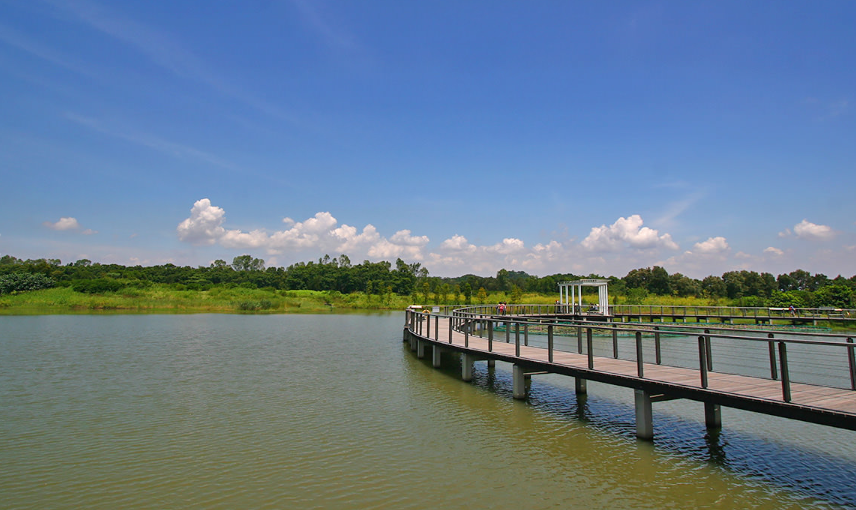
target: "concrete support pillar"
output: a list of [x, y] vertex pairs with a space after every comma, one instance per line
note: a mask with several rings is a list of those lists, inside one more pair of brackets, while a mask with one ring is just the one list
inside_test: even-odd
[[425, 354], [425, 342], [421, 340], [417, 340], [417, 358], [421, 359], [424, 358]]
[[463, 381], [468, 382], [473, 381], [473, 364], [475, 360], [473, 356], [469, 354], [463, 353], [461, 355], [462, 374], [461, 376]]
[[653, 440], [653, 435], [652, 401], [649, 394], [642, 389], [635, 389], [635, 396], [636, 428], [636, 434], [639, 439], [648, 440]]
[[720, 429], [722, 425], [721, 416], [721, 412], [720, 405], [707, 402], [704, 403], [705, 409], [705, 421], [707, 428], [712, 429]]
[[441, 365], [441, 350], [437, 344], [432, 346], [432, 364], [434, 368], [439, 368]]
[[575, 390], [577, 395], [583, 395], [587, 394], [587, 380], [583, 379], [579, 377], [575, 377]]
[[417, 338], [413, 335], [411, 335], [409, 339], [410, 347], [411, 351], [416, 351], [417, 349]]
[[494, 368], [495, 366], [496, 361], [493, 359], [489, 359], [488, 361], [487, 359], [487, 364], [488, 368]]
[[521, 400], [526, 398], [526, 393], [525, 374], [522, 366], [515, 364], [513, 367], [513, 398]]

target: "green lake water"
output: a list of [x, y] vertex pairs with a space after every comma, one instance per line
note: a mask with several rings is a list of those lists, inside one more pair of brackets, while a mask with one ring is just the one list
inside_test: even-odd
[[499, 363], [493, 370], [478, 362], [474, 383], [461, 382], [459, 362], [450, 355], [439, 370], [416, 358], [401, 340], [404, 313], [364, 315], [81, 315], [0, 317], [0, 509], [271, 508], [365, 509], [505, 508], [856, 508], [856, 433], [724, 408], [722, 433], [710, 435], [704, 426], [701, 403], [676, 401], [654, 404], [655, 443], [636, 440], [632, 390], [589, 382], [589, 396], [577, 399], [572, 379], [554, 375], [535, 378], [528, 402], [512, 400], [510, 366]]

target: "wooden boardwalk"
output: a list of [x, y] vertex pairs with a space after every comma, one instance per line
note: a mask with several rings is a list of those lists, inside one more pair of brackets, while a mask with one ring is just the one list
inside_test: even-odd
[[[722, 373], [670, 366], [646, 362], [641, 364], [643, 376], [639, 376], [640, 364], [633, 360], [593, 356], [557, 350], [552, 350], [552, 362], [547, 348], [523, 345], [496, 339], [491, 342], [486, 338], [449, 330], [450, 320], [444, 319], [431, 321], [431, 332], [405, 328], [405, 340], [411, 339], [411, 346], [423, 356], [425, 347], [433, 347], [434, 365], [439, 366], [440, 352], [457, 352], [465, 355], [464, 364], [471, 364], [475, 360], [498, 360], [508, 362], [520, 367], [520, 373], [545, 372], [562, 374], [576, 378], [584, 383], [577, 385], [578, 391], [585, 392], [585, 381], [592, 380], [632, 388], [637, 391], [637, 431], [639, 431], [639, 395], [647, 400], [650, 416], [650, 402], [675, 398], [685, 398], [703, 402], [718, 415], [708, 422], [708, 426], [719, 426], [719, 405], [822, 424], [856, 431], [856, 391], [838, 388], [790, 382], [788, 386], [790, 399], [786, 402], [782, 381], [764, 378]], [[707, 380], [706, 386], [701, 382], [704, 375]], [[651, 435], [643, 432], [640, 437]]]

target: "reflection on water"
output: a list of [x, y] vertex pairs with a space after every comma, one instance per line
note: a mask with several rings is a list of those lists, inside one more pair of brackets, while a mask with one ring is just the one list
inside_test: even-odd
[[534, 376], [528, 402], [512, 400], [510, 366], [477, 363], [474, 383], [460, 382], [460, 360], [445, 354], [439, 371], [414, 356], [401, 341], [402, 315], [232, 316], [226, 315], [0, 317], [0, 492], [4, 508], [266, 508], [654, 508], [782, 508], [856, 506], [856, 496], [850, 482], [856, 474], [854, 433], [723, 408], [723, 431], [713, 434], [704, 429], [702, 405], [680, 400], [655, 404], [655, 444], [636, 441], [632, 391], [589, 382], [589, 396], [577, 397], [572, 379], [554, 375]]

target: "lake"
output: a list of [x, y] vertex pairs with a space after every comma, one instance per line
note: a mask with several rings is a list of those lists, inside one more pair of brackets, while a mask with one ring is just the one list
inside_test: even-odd
[[461, 382], [459, 361], [445, 356], [443, 369], [432, 369], [429, 360], [418, 360], [402, 341], [403, 312], [386, 314], [306, 315], [73, 315], [0, 317], [0, 508], [316, 508], [321, 509], [422, 508], [831, 508], [856, 506], [856, 433], [724, 408], [722, 433], [709, 434], [703, 423], [703, 404], [678, 400], [654, 404], [655, 442], [636, 440], [632, 390], [588, 382], [588, 397], [576, 398], [572, 379], [554, 375], [535, 377], [527, 403], [511, 399], [511, 365], [477, 363], [474, 383]]

